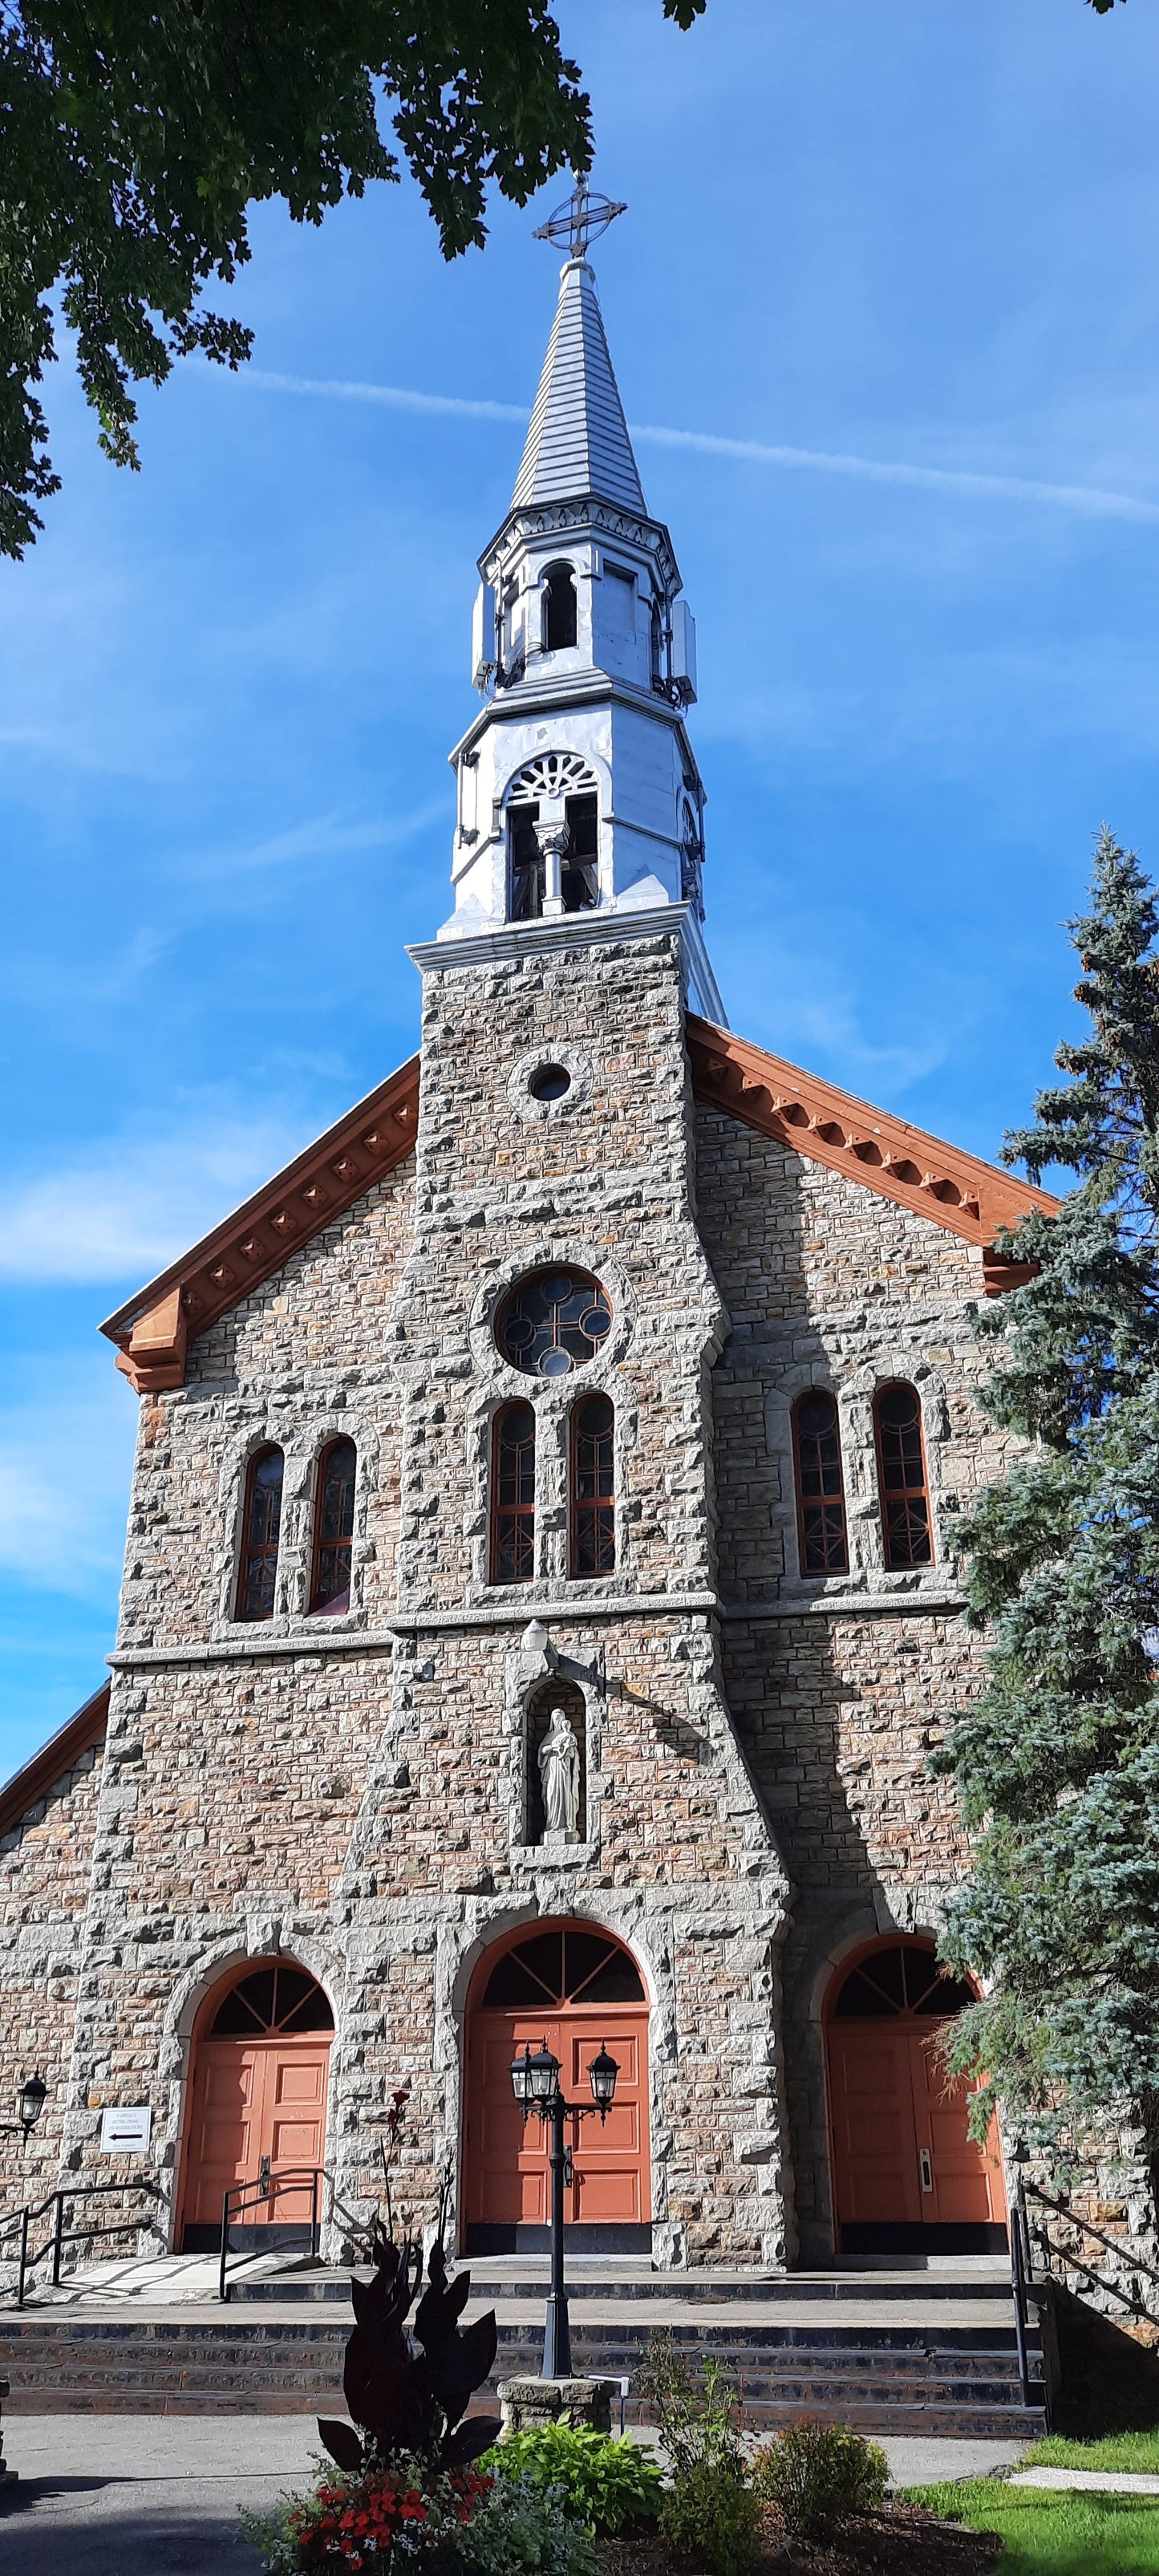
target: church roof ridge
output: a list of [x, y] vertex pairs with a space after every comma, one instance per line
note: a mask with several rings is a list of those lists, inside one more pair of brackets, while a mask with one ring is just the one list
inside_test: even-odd
[[108, 1680], [0, 1787], [0, 1836], [9, 1833], [75, 1766], [84, 1754], [103, 1739], [107, 1729], [111, 1686]]
[[1030, 1271], [994, 1252], [994, 1237], [1036, 1209], [1051, 1215], [1061, 1205], [1057, 1197], [976, 1156], [726, 1030], [688, 1014], [687, 1029], [695, 1097], [772, 1138], [941, 1225], [983, 1249], [986, 1288], [991, 1293], [1020, 1284]]
[[647, 517], [647, 508], [610, 355], [592, 269], [583, 258], [571, 258], [563, 264], [557, 309], [512, 501], [512, 511], [589, 493]]
[[[987, 1291], [1019, 1285], [1026, 1268], [995, 1253], [994, 1238], [1034, 1209], [1053, 1214], [1058, 1198], [690, 1012], [686, 1023], [695, 1097], [981, 1248]], [[183, 1384], [187, 1344], [251, 1294], [412, 1152], [417, 1131], [420, 1062], [411, 1058], [271, 1180], [102, 1324], [100, 1330], [118, 1345], [118, 1365], [139, 1393], [160, 1392]]]

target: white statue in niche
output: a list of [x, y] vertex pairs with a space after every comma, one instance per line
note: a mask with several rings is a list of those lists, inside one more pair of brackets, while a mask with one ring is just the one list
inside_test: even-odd
[[578, 1841], [580, 1786], [580, 1756], [578, 1742], [564, 1708], [558, 1706], [551, 1711], [549, 1726], [538, 1753], [546, 1838], [558, 1838], [571, 1843]]

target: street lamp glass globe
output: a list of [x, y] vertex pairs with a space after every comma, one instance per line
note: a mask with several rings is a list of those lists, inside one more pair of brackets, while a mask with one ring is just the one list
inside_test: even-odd
[[529, 2061], [529, 2072], [531, 2099], [537, 2104], [547, 2104], [559, 2089], [560, 2061], [553, 2055], [544, 2039], [539, 2050]]
[[41, 2115], [47, 2095], [47, 2085], [39, 2073], [35, 2073], [24, 2082], [19, 2095], [19, 2114], [21, 2124], [26, 2134], [32, 2130]]
[[606, 2112], [613, 2100], [620, 2065], [608, 2052], [606, 2043], [602, 2043], [600, 2052], [591, 2061], [589, 2067], [589, 2078], [594, 2099], [602, 2114]]

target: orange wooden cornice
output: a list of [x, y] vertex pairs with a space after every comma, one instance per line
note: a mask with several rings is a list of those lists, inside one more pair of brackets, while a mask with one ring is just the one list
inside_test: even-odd
[[70, 1719], [0, 1790], [0, 1836], [9, 1832], [73, 1767], [86, 1751], [103, 1740], [107, 1727], [111, 1686], [107, 1681]]
[[983, 1249], [986, 1293], [1016, 1286], [1032, 1274], [1032, 1266], [1005, 1259], [994, 1250], [994, 1237], [1034, 1209], [1054, 1213], [1058, 1199], [710, 1023], [689, 1014], [687, 1025], [694, 1093], [699, 1100], [944, 1227]]
[[247, 1296], [327, 1224], [339, 1216], [412, 1152], [417, 1128], [419, 1060], [416, 1056], [391, 1076], [215, 1230], [102, 1324], [100, 1329], [119, 1346], [117, 1364], [139, 1394], [178, 1388], [184, 1381], [187, 1344]]

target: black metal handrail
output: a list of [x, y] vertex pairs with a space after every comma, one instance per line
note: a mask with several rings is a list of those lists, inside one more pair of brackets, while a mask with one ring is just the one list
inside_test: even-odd
[[1032, 2402], [1032, 2386], [1027, 2338], [1029, 2326], [1029, 2291], [1032, 2274], [1031, 2252], [1022, 2181], [1020, 2176], [1010, 2214], [1009, 2240], [1010, 2244], [1011, 2279], [1017, 2354], [1023, 2407], [1029, 2407]]
[[[141, 2177], [131, 2182], [113, 2181], [74, 2186], [51, 2193], [41, 2205], [26, 2205], [0, 2225], [0, 2244], [13, 2235], [18, 2239], [17, 2309], [23, 2310], [29, 2278], [50, 2255], [52, 2287], [59, 2287], [63, 2250], [68, 2245], [138, 2234], [142, 2226], [155, 2224], [139, 2215], [110, 2225], [65, 2229], [64, 2218], [65, 2207], [110, 2193], [127, 2192], [157, 2197], [161, 2187], [149, 2178]], [[51, 2210], [56, 2210], [52, 2230], [43, 2244], [30, 2251], [30, 2231]]]
[[[219, 2272], [219, 2300], [228, 2303], [227, 2266], [230, 2252], [229, 2233], [231, 2221], [235, 2223], [246, 2207], [265, 2207], [286, 2192], [302, 2193], [309, 2185], [311, 2197], [310, 2251], [313, 2258], [318, 2255], [320, 2238], [319, 2195], [324, 2168], [296, 2168], [277, 2174], [263, 2169], [255, 2180], [231, 2187], [224, 2193]], [[238, 2257], [244, 2261], [253, 2260], [252, 2251]]]
[[[1086, 2262], [1072, 2250], [1055, 2244], [1045, 2224], [1041, 2224], [1035, 2232], [1048, 2264], [1051, 2258], [1061, 2266], [1078, 2272], [1094, 2287], [1118, 2300], [1129, 2312], [1153, 2321], [1154, 2312], [1137, 2290], [1133, 2293]], [[1028, 2179], [1022, 2185], [1022, 2193], [1082, 2232], [1122, 2261], [1129, 2261], [1135, 2272], [1159, 2284], [1159, 2273], [1141, 2257], [1125, 2254], [1122, 2244], [1104, 2233], [1067, 2204], [1054, 2198]], [[1030, 2235], [1023, 2202], [1023, 2220], [1029, 2248]]]

